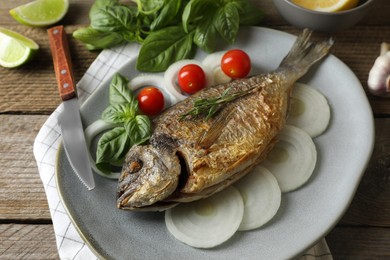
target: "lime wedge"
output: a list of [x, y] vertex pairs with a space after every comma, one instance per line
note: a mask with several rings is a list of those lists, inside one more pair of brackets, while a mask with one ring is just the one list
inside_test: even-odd
[[38, 44], [32, 40], [20, 34], [10, 30], [0, 27], [0, 65], [4, 67], [11, 68], [19, 66], [27, 62], [32, 58], [39, 48]]
[[69, 0], [36, 0], [29, 3], [22, 5], [10, 10], [11, 16], [17, 21], [23, 24], [31, 26], [38, 27], [48, 26], [56, 23], [64, 17], [68, 10], [69, 4]]

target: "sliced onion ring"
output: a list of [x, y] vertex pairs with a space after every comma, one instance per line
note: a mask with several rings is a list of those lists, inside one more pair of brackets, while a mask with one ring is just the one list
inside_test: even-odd
[[247, 175], [233, 185], [239, 190], [244, 202], [244, 214], [243, 219], [238, 230], [242, 231], [255, 229], [261, 227], [274, 217], [280, 207], [281, 201], [281, 191], [277, 181], [273, 174], [265, 168], [261, 166], [257, 166]]
[[134, 92], [141, 89], [142, 87], [151, 86], [158, 88], [163, 93], [164, 97], [164, 104], [165, 102], [164, 109], [165, 109], [177, 103], [178, 101], [175, 96], [173, 96], [170, 92], [166, 91], [165, 83], [164, 81], [164, 77], [162, 76], [150, 74], [144, 74], [135, 77], [128, 83], [128, 87]]
[[287, 122], [288, 124], [293, 125], [302, 129], [308, 133], [312, 138], [316, 137], [322, 134], [327, 128], [330, 121], [331, 114], [329, 105], [325, 96], [315, 89], [305, 84], [301, 83], [296, 83], [292, 92], [290, 110], [289, 116]]
[[282, 192], [288, 192], [297, 189], [307, 182], [313, 173], [316, 163], [317, 157], [317, 153], [315, 145], [311, 137], [304, 131], [296, 127], [290, 125], [286, 125], [279, 135], [279, 140], [275, 145], [273, 149], [262, 164], [266, 168], [275, 176]]
[[226, 52], [227, 51], [220, 51], [208, 55], [202, 62], [203, 65], [207, 67], [212, 71], [214, 78], [215, 83], [217, 84], [221, 84], [230, 82], [232, 79], [222, 71], [221, 66], [221, 62], [222, 58]]
[[183, 203], [173, 208], [169, 209], [165, 212], [165, 221], [168, 231], [178, 240], [193, 247], [202, 248], [212, 248], [226, 241], [234, 235], [238, 228], [242, 220], [244, 210], [244, 206], [242, 198], [238, 190], [231, 186], [208, 198], [188, 203]]
[[186, 65], [191, 64], [195, 64], [201, 67], [205, 73], [206, 77], [206, 86], [210, 86], [214, 84], [214, 81], [212, 73], [210, 69], [209, 69], [200, 62], [196, 60], [188, 59], [186, 60], [181, 60], [176, 62], [169, 66], [164, 75], [164, 80], [166, 88], [166, 91], [173, 96], [179, 101], [185, 100], [188, 96], [189, 95], [184, 94], [181, 90], [177, 83], [178, 74], [181, 68]]

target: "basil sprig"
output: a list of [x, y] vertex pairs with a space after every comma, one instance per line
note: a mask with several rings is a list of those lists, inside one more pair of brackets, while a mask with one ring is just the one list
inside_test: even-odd
[[104, 133], [97, 143], [96, 161], [97, 167], [105, 168], [109, 164], [120, 164], [123, 160], [127, 152], [132, 145], [141, 144], [148, 140], [151, 134], [151, 123], [148, 117], [144, 115], [138, 114], [138, 103], [137, 99], [129, 89], [127, 88], [128, 80], [119, 74], [115, 74], [110, 84], [109, 91], [109, 106], [102, 112], [102, 119], [105, 121], [116, 125], [116, 127], [109, 131]]
[[92, 50], [108, 48], [126, 42], [136, 42], [142, 44], [137, 63], [137, 69], [142, 71], [157, 72], [166, 70], [169, 65], [178, 60], [192, 58], [197, 47], [207, 52], [214, 52], [219, 38], [223, 39], [231, 45], [235, 41], [240, 25], [256, 25], [263, 19], [263, 13], [247, 0], [132, 0], [137, 4], [133, 5], [120, 4], [119, 0], [96, 0], [89, 12], [90, 26], [74, 31], [73, 36], [85, 43], [88, 49]]

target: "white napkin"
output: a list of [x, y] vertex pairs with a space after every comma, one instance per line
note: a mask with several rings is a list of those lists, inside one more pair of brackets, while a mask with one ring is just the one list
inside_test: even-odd
[[[58, 252], [61, 259], [98, 259], [82, 239], [75, 228], [65, 210], [61, 202], [58, 194], [54, 174], [55, 176], [56, 155], [61, 139], [61, 134], [57, 122], [57, 117], [62, 108], [61, 104], [53, 113], [44, 124], [40, 130], [34, 143], [34, 155], [37, 162], [39, 173], [44, 186], [48, 202], [57, 244]], [[102, 51], [84, 75], [77, 85], [79, 100], [82, 104], [102, 82], [109, 78], [131, 58], [135, 56], [139, 47], [131, 43]], [[332, 259], [331, 254], [324, 238], [319, 243], [304, 254], [301, 259]]]

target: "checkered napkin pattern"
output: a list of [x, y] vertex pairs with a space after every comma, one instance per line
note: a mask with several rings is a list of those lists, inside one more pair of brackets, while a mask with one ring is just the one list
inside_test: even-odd
[[[33, 149], [39, 172], [46, 194], [53, 224], [58, 252], [61, 259], [78, 259], [83, 260], [94, 259], [98, 259], [82, 239], [67, 214], [58, 194], [55, 179], [56, 154], [62, 138], [59, 126], [57, 121], [58, 115], [63, 109], [61, 104], [47, 120], [40, 130], [35, 140]], [[84, 75], [77, 85], [79, 99], [80, 103], [84, 102], [102, 82], [109, 78], [129, 60], [137, 54], [138, 50], [138, 46], [132, 44], [128, 44], [102, 51]], [[301, 259], [332, 259], [331, 255], [325, 240], [323, 239], [319, 243], [304, 254]]]

